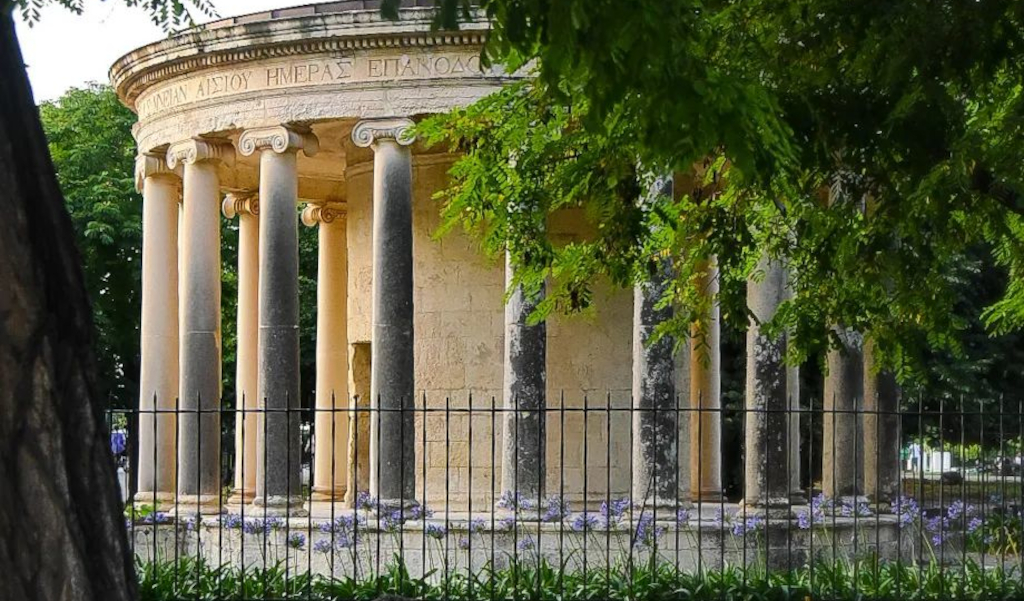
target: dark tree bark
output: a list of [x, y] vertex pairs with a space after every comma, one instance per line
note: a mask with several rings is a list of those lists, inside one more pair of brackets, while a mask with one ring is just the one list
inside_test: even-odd
[[58, 186], [16, 38], [10, 0], [0, 0], [0, 600], [126, 600], [135, 598], [135, 579], [118, 494], [118, 487], [94, 371], [92, 319], [71, 221]]

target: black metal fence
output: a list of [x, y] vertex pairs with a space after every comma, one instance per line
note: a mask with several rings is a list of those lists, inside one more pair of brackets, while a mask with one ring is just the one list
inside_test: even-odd
[[[354, 399], [325, 408], [200, 410], [194, 409], [112, 410], [107, 415], [124, 493], [126, 524], [143, 580], [154, 586], [151, 598], [360, 598], [388, 592], [423, 598], [507, 598], [646, 597], [636, 583], [726, 593], [726, 581], [816, 596], [911, 598], [958, 591], [1005, 598], [1024, 593], [1024, 487], [1022, 483], [1024, 412], [1019, 401], [906, 403], [899, 413], [792, 408], [776, 421], [755, 410], [691, 408], [653, 410], [673, 424], [673, 437], [641, 441], [652, 410], [634, 408], [628, 395], [564, 396], [549, 399], [540, 419], [505, 408], [500, 399], [417, 399], [414, 409], [404, 410], [399, 442], [379, 429], [383, 410]], [[541, 429], [537, 486], [501, 476], [510, 466], [528, 463], [521, 445], [504, 444], [525, 423]], [[790, 448], [785, 466], [767, 462], [779, 454], [721, 442], [743, 440], [750, 421], [787, 426], [782, 438]], [[411, 441], [412, 456], [398, 453], [399, 464], [382, 465], [382, 447]], [[655, 479], [674, 472], [673, 495], [666, 499]], [[384, 489], [404, 491], [396, 498], [376, 498]], [[762, 497], [747, 496], [752, 483]], [[201, 436], [211, 426], [220, 436]]]

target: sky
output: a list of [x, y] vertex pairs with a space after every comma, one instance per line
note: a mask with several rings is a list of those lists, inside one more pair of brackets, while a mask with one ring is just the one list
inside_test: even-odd
[[[49, 4], [42, 9], [40, 21], [30, 27], [16, 16], [18, 35], [36, 101], [54, 100], [70, 87], [80, 87], [90, 81], [108, 83], [108, 68], [120, 57], [136, 48], [162, 39], [165, 35], [161, 29], [152, 23], [147, 13], [141, 8], [127, 8], [125, 0], [86, 0], [84, 14], [76, 15], [60, 6]], [[212, 0], [221, 18], [278, 8], [309, 4], [316, 0]], [[197, 16], [199, 22], [211, 20]]]

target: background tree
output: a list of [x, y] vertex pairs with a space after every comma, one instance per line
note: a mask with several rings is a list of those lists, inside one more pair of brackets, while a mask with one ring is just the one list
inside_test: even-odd
[[40, 116], [57, 176], [82, 254], [86, 288], [92, 305], [97, 334], [96, 347], [99, 392], [116, 407], [130, 407], [137, 401], [139, 381], [139, 316], [141, 312], [141, 229], [142, 199], [135, 189], [134, 175], [135, 145], [130, 131], [136, 116], [122, 105], [109, 87], [93, 84], [85, 88], [68, 90], [60, 99], [39, 105]]

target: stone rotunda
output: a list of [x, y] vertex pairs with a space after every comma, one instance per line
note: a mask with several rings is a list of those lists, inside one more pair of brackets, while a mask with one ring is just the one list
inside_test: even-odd
[[[309, 510], [302, 497], [299, 437], [299, 389], [298, 221], [319, 229], [313, 502], [352, 500], [354, 490], [367, 490], [387, 504], [414, 500], [488, 509], [504, 491], [593, 501], [623, 496], [658, 505], [722, 498], [718, 310], [707, 316], [709, 335], [700, 353], [645, 341], [662, 315], [657, 284], [626, 292], [599, 285], [593, 314], [529, 326], [525, 320], [537, 300], [514, 290], [506, 301], [507, 266], [486, 257], [459, 232], [436, 239], [439, 208], [432, 195], [443, 187], [454, 156], [418, 143], [409, 129], [421, 117], [469, 104], [514, 78], [496, 69], [482, 69], [479, 55], [488, 24], [482, 20], [466, 22], [458, 32], [431, 31], [432, 0], [404, 4], [396, 21], [384, 20], [374, 0], [346, 0], [219, 20], [135, 50], [114, 63], [109, 75], [122, 101], [137, 114], [137, 184], [143, 194], [143, 294], [138, 501], [218, 511], [221, 505], [221, 228], [238, 227], [237, 400], [234, 493], [229, 501], [290, 513]], [[587, 235], [593, 226], [576, 210], [553, 215], [547, 231], [566, 243]], [[788, 497], [785, 459], [763, 478], [765, 498]], [[789, 471], [800, 464], [793, 435]], [[660, 193], [674, 193], [671, 177]]]

